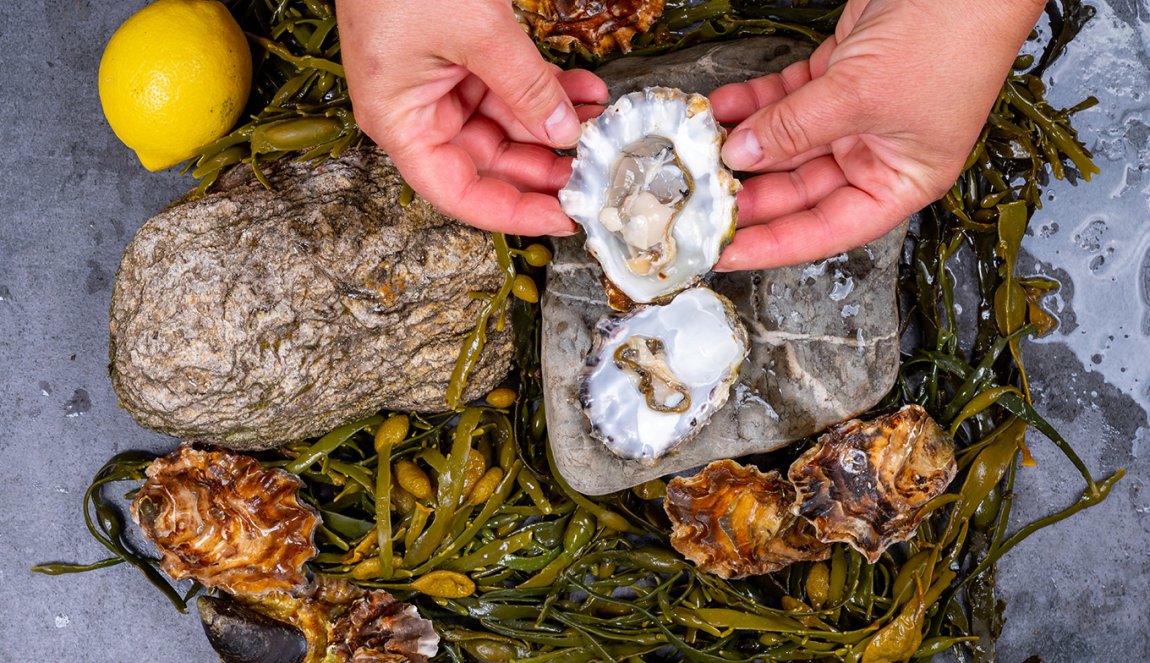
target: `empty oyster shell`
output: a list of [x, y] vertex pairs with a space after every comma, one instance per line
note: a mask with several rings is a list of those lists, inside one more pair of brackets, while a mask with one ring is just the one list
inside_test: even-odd
[[569, 182], [558, 194], [565, 212], [585, 229], [587, 251], [601, 263], [613, 307], [626, 308], [618, 294], [635, 303], [658, 303], [699, 282], [715, 265], [723, 247], [733, 236], [737, 211], [735, 195], [741, 186], [722, 163], [720, 153], [725, 132], [715, 120], [706, 97], [669, 88], [650, 88], [623, 96], [598, 117], [585, 122]]
[[146, 538], [155, 544], [161, 553], [160, 567], [175, 579], [192, 578], [207, 587], [218, 587], [234, 594], [259, 594], [272, 591], [292, 591], [307, 584], [302, 565], [317, 553], [312, 537], [320, 519], [316, 511], [298, 500], [298, 491], [303, 485], [299, 478], [282, 470], [263, 468], [255, 459], [237, 453], [198, 449], [186, 444], [174, 452], [153, 462], [147, 469], [147, 478], [130, 507], [132, 516]]
[[846, 542], [868, 558], [871, 563], [877, 562], [882, 552], [893, 543], [911, 538], [920, 518], [919, 510], [930, 500], [945, 491], [956, 472], [953, 440], [920, 406], [908, 405], [897, 412], [868, 422], [852, 420], [839, 425], [820, 437], [817, 444], [791, 464], [788, 475], [799, 495], [794, 511], [812, 522], [819, 539], [828, 542]]
[[580, 45], [596, 55], [603, 55], [617, 47], [623, 54], [630, 50], [632, 37], [647, 31], [664, 10], [665, 0], [514, 0], [517, 17], [534, 39], [562, 52], [570, 52]]
[[666, 305], [637, 307], [624, 316], [608, 316], [598, 323], [596, 340], [581, 378], [580, 399], [594, 435], [619, 457], [651, 463], [694, 436], [725, 403], [748, 349], [747, 334], [730, 301], [706, 288], [692, 288], [681, 293]]
[[671, 542], [674, 548], [705, 571], [726, 578], [772, 573], [798, 561], [825, 560], [830, 554], [830, 546], [816, 539], [809, 523], [790, 512], [796, 495], [793, 488], [776, 470], [765, 474], [752, 466], [743, 466], [731, 460], [710, 462], [700, 473], [688, 478], [676, 477], [667, 484], [665, 508], [673, 524]]

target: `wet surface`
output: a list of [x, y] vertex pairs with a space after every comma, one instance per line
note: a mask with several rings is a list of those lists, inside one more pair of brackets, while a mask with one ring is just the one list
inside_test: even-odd
[[[73, 663], [210, 663], [215, 660], [194, 616], [181, 616], [131, 568], [113, 568], [70, 578], [32, 575], [27, 568], [41, 560], [94, 561], [105, 553], [85, 532], [79, 501], [92, 475], [111, 454], [128, 448], [169, 449], [174, 441], [138, 428], [118, 407], [106, 374], [108, 287], [123, 248], [141, 223], [191, 186], [173, 173], [147, 174], [101, 120], [95, 84], [99, 52], [115, 26], [143, 2], [101, 3], [49, 0], [43, 3], [0, 5], [0, 24], [19, 27], [20, 47], [6, 50], [0, 117], [0, 210], [0, 504], [0, 659]], [[1075, 187], [1057, 182], [1025, 245], [1031, 259], [1025, 269], [1064, 281], [1057, 307], [1062, 327], [1025, 354], [1042, 410], [1100, 475], [1124, 466], [1130, 472], [1104, 504], [1034, 536], [1011, 552], [1000, 566], [1001, 595], [1008, 601], [999, 658], [1014, 663], [1039, 653], [1047, 663], [1150, 660], [1150, 430], [1145, 409], [1150, 402], [1150, 204], [1150, 11], [1145, 0], [1111, 0], [1054, 71], [1053, 102], [1066, 107], [1093, 93], [1103, 102], [1076, 119], [1103, 172], [1093, 182]], [[1073, 503], [1081, 485], [1073, 468], [1048, 443], [1030, 440], [1040, 465], [1020, 472], [1016, 515], [1030, 520]], [[69, 404], [86, 402], [86, 412], [69, 417]]]

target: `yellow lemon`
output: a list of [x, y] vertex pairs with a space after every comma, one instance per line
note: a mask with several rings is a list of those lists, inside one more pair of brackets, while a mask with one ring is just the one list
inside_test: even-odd
[[251, 86], [252, 68], [251, 53], [242, 30], [224, 5], [216, 0], [158, 0], [129, 17], [113, 35], [103, 53], [99, 70], [99, 93], [106, 118], [119, 139], [135, 151], [142, 164], [151, 171], [163, 170], [192, 156], [197, 149], [228, 133], [243, 111]]

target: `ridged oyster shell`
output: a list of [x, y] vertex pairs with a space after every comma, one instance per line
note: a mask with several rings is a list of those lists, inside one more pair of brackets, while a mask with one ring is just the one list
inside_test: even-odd
[[619, 457], [650, 463], [694, 436], [718, 409], [724, 405], [749, 347], [746, 332], [730, 302], [707, 288], [686, 289], [666, 305], [641, 306], [622, 316], [606, 316], [597, 326], [597, 338], [580, 381], [580, 399], [594, 435]]
[[296, 476], [280, 469], [265, 469], [252, 457], [226, 451], [199, 449], [185, 444], [174, 452], [154, 461], [146, 470], [147, 478], [131, 505], [131, 515], [145, 537], [159, 548], [161, 569], [177, 580], [191, 578], [205, 586], [219, 588], [238, 595], [256, 595], [276, 591], [294, 591], [308, 583], [303, 570], [305, 562], [318, 554], [312, 537], [321, 519], [315, 509], [300, 500], [298, 493], [304, 482]]
[[945, 491], [956, 471], [953, 439], [918, 405], [908, 405], [896, 412], [870, 421], [850, 420], [833, 428], [791, 465], [787, 475], [799, 493], [794, 511], [812, 522], [820, 539], [829, 542], [846, 542], [875, 563], [888, 546], [911, 537], [920, 519], [920, 508]]
[[664, 0], [513, 0], [517, 17], [534, 39], [562, 52], [570, 52], [580, 46], [597, 55], [604, 55], [617, 47], [622, 53], [630, 51], [632, 37], [647, 31], [664, 10]]
[[[695, 284], [717, 263], [722, 248], [733, 236], [737, 212], [736, 194], [741, 185], [722, 164], [720, 152], [725, 133], [715, 119], [706, 97], [669, 88], [655, 87], [624, 95], [598, 117], [584, 123], [570, 182], [558, 193], [565, 212], [581, 225], [587, 234], [586, 250], [600, 262], [610, 290], [617, 290], [634, 303], [660, 302]], [[670, 146], [672, 159], [657, 148]], [[637, 250], [652, 258], [637, 260]]]
[[790, 512], [795, 499], [794, 487], [776, 471], [763, 473], [753, 466], [743, 466], [731, 460], [719, 460], [711, 463], [695, 476], [674, 478], [667, 485], [665, 509], [673, 525], [670, 544], [703, 571], [728, 579], [775, 572], [795, 562], [822, 560], [830, 556], [830, 546], [816, 539], [810, 524]]

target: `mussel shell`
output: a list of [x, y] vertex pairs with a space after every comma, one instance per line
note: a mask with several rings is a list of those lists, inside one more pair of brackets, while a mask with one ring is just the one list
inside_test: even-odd
[[220, 656], [222, 663], [302, 663], [308, 655], [308, 644], [304, 635], [292, 626], [267, 617], [226, 598], [214, 597], [204, 595], [197, 600], [197, 607], [205, 633], [212, 647]]

